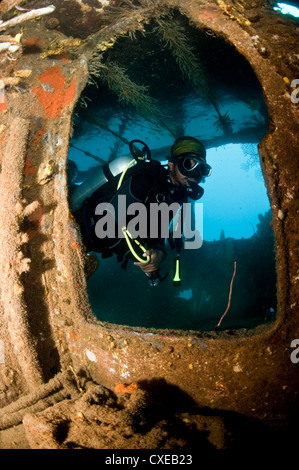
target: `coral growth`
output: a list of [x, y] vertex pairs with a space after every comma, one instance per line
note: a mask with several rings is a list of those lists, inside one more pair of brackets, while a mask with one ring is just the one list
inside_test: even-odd
[[216, 111], [218, 116], [217, 125], [222, 128], [224, 133], [231, 133], [231, 120], [226, 112], [225, 116], [221, 114], [219, 108], [216, 103], [209, 80], [208, 74], [204, 66], [189, 43], [186, 30], [182, 26], [176, 19], [171, 16], [170, 17], [156, 18], [157, 25], [154, 29], [154, 32], [162, 37], [166, 45], [173, 55], [184, 77], [190, 81], [195, 89], [206, 101], [211, 103]]
[[156, 21], [157, 25], [153, 29], [154, 33], [159, 34], [173, 55], [184, 77], [190, 81], [194, 87], [205, 99], [210, 100], [212, 94], [207, 75], [207, 73], [203, 65], [198, 58], [189, 43], [185, 30], [175, 18], [171, 17], [165, 17], [161, 18], [157, 18]]
[[131, 80], [124, 69], [116, 64], [111, 62], [101, 67], [102, 74], [100, 74], [100, 78], [106, 83], [110, 90], [116, 93], [120, 102], [128, 106], [133, 106], [140, 114], [160, 127], [164, 127], [165, 125], [162, 113], [160, 112], [154, 99], [149, 95], [147, 87], [143, 85], [139, 85]]
[[[145, 12], [135, 7], [130, 18], [134, 17], [135, 23], [125, 30], [121, 27], [112, 31], [102, 31], [97, 37], [97, 51], [89, 63], [89, 70], [90, 74], [89, 83], [95, 84], [98, 77], [112, 91], [118, 96], [119, 102], [125, 106], [133, 107], [139, 114], [153, 123], [159, 128], [166, 129], [169, 134], [176, 137], [175, 125], [170, 120], [169, 116], [163, 115], [158, 106], [158, 102], [151, 96], [149, 87], [144, 84], [132, 80], [122, 64], [121, 66], [116, 53], [111, 61], [110, 56], [111, 49], [118, 45], [118, 39], [126, 33], [132, 41], [136, 39], [135, 33], [138, 31], [145, 36], [149, 35], [158, 37], [163, 48], [169, 50], [185, 80], [189, 82], [193, 88], [205, 101], [213, 106], [217, 114], [216, 126], [221, 129], [226, 136], [232, 133], [232, 121], [227, 113], [221, 113], [212, 89], [210, 78], [205, 66], [188, 38], [188, 29], [179, 16], [169, 9], [166, 15], [163, 8], [150, 22]], [[118, 24], [128, 20], [123, 9], [124, 19]], [[149, 1], [150, 5], [157, 4]], [[128, 6], [132, 6], [130, 1]]]

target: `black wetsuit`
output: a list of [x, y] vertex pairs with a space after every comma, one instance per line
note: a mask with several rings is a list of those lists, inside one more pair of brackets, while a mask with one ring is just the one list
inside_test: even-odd
[[[127, 171], [123, 182], [119, 190], [117, 190], [120, 175], [111, 178], [109, 182], [104, 185], [97, 190], [88, 198], [84, 202], [82, 206], [74, 215], [80, 225], [83, 241], [86, 247], [86, 251], [93, 251], [101, 253], [103, 257], [110, 256], [114, 253], [117, 254], [119, 261], [132, 257], [127, 244], [124, 238], [117, 238], [117, 229], [116, 232], [116, 238], [107, 238], [101, 239], [97, 237], [95, 228], [97, 222], [101, 216], [95, 215], [95, 210], [98, 205], [103, 202], [109, 202], [115, 209], [117, 215], [118, 196], [126, 196], [126, 207], [135, 202], [142, 202], [148, 210], [151, 203], [160, 203], [164, 202], [169, 205], [175, 202], [180, 205], [187, 201], [187, 193], [185, 188], [175, 186], [170, 183], [168, 172], [159, 162], [155, 161], [149, 162], [139, 162], [133, 167]], [[148, 236], [144, 239], [140, 239], [140, 242], [148, 249], [152, 248], [161, 250], [165, 253], [165, 238], [161, 237], [155, 238]], [[147, 230], [149, 235], [150, 230], [148, 218]], [[127, 224], [133, 216], [127, 216]], [[180, 241], [176, 240], [178, 246]], [[146, 210], [149, 216], [150, 211]]]

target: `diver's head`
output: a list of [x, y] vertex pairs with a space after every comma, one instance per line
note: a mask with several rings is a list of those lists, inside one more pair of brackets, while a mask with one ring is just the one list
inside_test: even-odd
[[172, 183], [177, 186], [182, 185], [190, 188], [190, 184], [199, 183], [206, 177], [211, 174], [211, 167], [206, 162], [206, 150], [202, 143], [194, 137], [185, 136], [176, 139], [171, 149], [171, 155], [169, 159], [169, 173]]

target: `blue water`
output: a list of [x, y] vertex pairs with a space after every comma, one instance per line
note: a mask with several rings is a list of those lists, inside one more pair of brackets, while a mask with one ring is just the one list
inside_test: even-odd
[[[204, 205], [203, 226], [203, 239], [209, 241], [218, 240], [223, 229], [225, 237], [242, 238], [248, 238], [254, 235], [258, 218], [258, 214], [263, 214], [270, 209], [270, 205], [257, 153], [253, 162], [249, 161], [241, 146], [237, 144], [231, 144], [215, 149], [209, 149], [207, 159], [213, 170], [211, 177], [207, 178], [203, 186], [205, 191], [202, 201]], [[251, 147], [256, 149], [256, 145]]]

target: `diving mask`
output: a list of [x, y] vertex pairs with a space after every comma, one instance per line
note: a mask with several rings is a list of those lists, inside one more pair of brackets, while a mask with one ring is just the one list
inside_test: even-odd
[[203, 178], [210, 176], [212, 169], [210, 165], [203, 161], [198, 158], [198, 154], [192, 153], [188, 153], [184, 155], [181, 155], [177, 163], [180, 173], [191, 178], [193, 178], [199, 181]]

